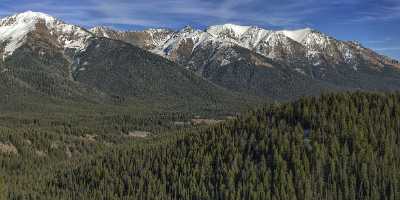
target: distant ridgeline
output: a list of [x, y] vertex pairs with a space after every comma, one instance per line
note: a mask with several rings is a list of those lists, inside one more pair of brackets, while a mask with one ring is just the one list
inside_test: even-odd
[[58, 199], [227, 199], [399, 199], [400, 195], [400, 110], [400, 93], [390, 94], [345, 93], [333, 95], [324, 95], [319, 98], [304, 98], [293, 103], [270, 105], [233, 120], [199, 131], [185, 132], [151, 144], [132, 146], [116, 149], [67, 169], [58, 171], [42, 193]]

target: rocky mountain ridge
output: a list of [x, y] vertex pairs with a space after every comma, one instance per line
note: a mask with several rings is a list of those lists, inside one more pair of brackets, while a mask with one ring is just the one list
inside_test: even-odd
[[[316, 67], [321, 66], [349, 65], [352, 69], [356, 71], [363, 61], [374, 65], [379, 68], [385, 65], [390, 65], [394, 67], [400, 68], [400, 64], [396, 60], [380, 55], [356, 42], [341, 41], [318, 31], [308, 28], [296, 30], [282, 30], [278, 31], [268, 30], [253, 26], [242, 26], [231, 24], [225, 24], [208, 27], [206, 30], [198, 30], [188, 26], [179, 31], [175, 31], [161, 29], [164, 34], [155, 42], [152, 40], [134, 40], [137, 42], [132, 42], [126, 39], [122, 40], [135, 44], [142, 42], [139, 46], [177, 62], [186, 65], [190, 65], [190, 61], [183, 62], [189, 54], [194, 57], [193, 53], [199, 48], [208, 48], [229, 47], [233, 45], [237, 45], [250, 50], [274, 60], [283, 62], [287, 64], [302, 64]], [[118, 39], [122, 36], [114, 36], [109, 33], [116, 33], [116, 35], [125, 35], [129, 34], [138, 35], [143, 34], [152, 37], [151, 30], [131, 32], [117, 31], [110, 29], [103, 29], [95, 28], [91, 30], [97, 35]], [[227, 64], [225, 60], [221, 65]]]

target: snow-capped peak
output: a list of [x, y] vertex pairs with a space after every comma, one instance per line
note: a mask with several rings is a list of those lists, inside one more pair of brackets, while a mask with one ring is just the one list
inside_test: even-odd
[[35, 30], [40, 22], [48, 29], [50, 34], [57, 37], [60, 44], [65, 48], [69, 48], [80, 49], [84, 48], [84, 41], [88, 38], [92, 36], [89, 32], [77, 26], [67, 24], [51, 16], [44, 13], [29, 11], [13, 15], [0, 20], [0, 43], [6, 44], [3, 53], [3, 58], [10, 55], [18, 48], [23, 44], [26, 38], [27, 34]]
[[22, 13], [21, 13], [13, 15], [14, 16], [7, 17], [1, 20], [0, 25], [1, 26], [15, 24], [27, 23], [26, 24], [39, 21], [39, 20], [43, 20], [47, 23], [51, 23], [57, 20], [53, 17], [47, 14], [39, 12], [27, 11]]
[[[229, 37], [240, 38], [246, 34], [250, 32], [253, 34], [258, 34], [261, 32], [265, 33], [269, 33], [272, 31], [252, 26], [243, 26], [232, 24], [225, 24], [223, 25], [217, 25], [209, 27], [206, 31], [210, 34], [216, 37]], [[314, 30], [310, 28], [303, 28], [305, 29], [291, 30], [285, 30], [275, 31], [278, 33], [282, 34], [291, 39], [300, 43], [306, 38], [308, 34], [312, 33]]]
[[292, 38], [291, 39], [300, 43], [302, 43], [307, 36], [309, 34], [314, 30], [310, 28], [304, 28], [306, 29], [292, 30], [283, 30], [278, 32], [290, 38]]
[[96, 27], [89, 29], [90, 32], [95, 34], [95, 35], [103, 37], [110, 38], [109, 33], [112, 32], [110, 33], [116, 32], [120, 32], [120, 31], [112, 29], [112, 28], [105, 26], [99, 26], [97, 27]]
[[208, 33], [214, 36], [221, 36], [221, 34], [233, 34], [233, 36], [238, 38], [241, 36], [251, 28], [251, 26], [243, 26], [232, 24], [226, 24], [222, 25], [217, 25], [209, 27], [207, 30]]

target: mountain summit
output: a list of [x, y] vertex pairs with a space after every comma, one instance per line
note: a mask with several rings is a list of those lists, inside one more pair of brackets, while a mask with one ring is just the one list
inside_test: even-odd
[[26, 41], [27, 35], [36, 33], [38, 34], [45, 33], [59, 46], [64, 48], [81, 49], [85, 48], [85, 43], [88, 38], [92, 37], [92, 34], [84, 29], [77, 26], [64, 23], [64, 22], [44, 13], [28, 11], [23, 13], [18, 14], [5, 18], [0, 21], [0, 42], [2, 42], [5, 47], [3, 53], [3, 58], [4, 58], [10, 55]]

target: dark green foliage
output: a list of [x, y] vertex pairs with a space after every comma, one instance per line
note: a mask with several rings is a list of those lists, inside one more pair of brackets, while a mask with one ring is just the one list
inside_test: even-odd
[[172, 93], [177, 97], [187, 97], [198, 98], [201, 94], [208, 98], [207, 92], [215, 88], [210, 84], [179, 66], [159, 56], [154, 55], [137, 47], [135, 47], [129, 44], [104, 38], [100, 38], [92, 41], [85, 52], [78, 55], [80, 65], [76, 66], [82, 69], [75, 72], [74, 79], [97, 88], [112, 95], [125, 97], [134, 96], [139, 97], [158, 98], [161, 96], [171, 96]]
[[[69, 168], [91, 158], [95, 155], [128, 143], [132, 145], [152, 140], [152, 138], [167, 137], [162, 135], [174, 130], [183, 130], [190, 131], [193, 127], [189, 124], [177, 125], [173, 122], [179, 121], [186, 122], [193, 118], [192, 114], [178, 113], [159, 113], [149, 114], [136, 112], [130, 113], [117, 110], [109, 111], [103, 107], [104, 112], [94, 113], [88, 112], [84, 114], [80, 111], [76, 113], [59, 113], [45, 114], [37, 113], [5, 114], [0, 117], [0, 178], [4, 178], [7, 188], [3, 188], [3, 194], [7, 195], [8, 199], [41, 199], [46, 198], [37, 191], [48, 193], [47, 181], [53, 177], [55, 170]], [[151, 133], [149, 137], [144, 139], [132, 137], [128, 134], [134, 131], [145, 131]], [[15, 148], [16, 152], [4, 152], [5, 145]]]
[[0, 200], [6, 200], [6, 195], [5, 184], [2, 177], [0, 177]]
[[305, 98], [293, 103], [267, 106], [263, 109], [252, 112], [238, 119], [203, 130], [189, 132], [185, 131], [173, 136], [141, 145], [128, 146], [116, 149], [105, 154], [66, 170], [60, 170], [45, 189], [46, 193], [52, 198], [95, 199], [394, 199], [400, 198], [400, 160], [399, 156], [400, 130], [400, 94], [384, 94], [346, 93], [334, 95], [324, 95], [319, 98]]

